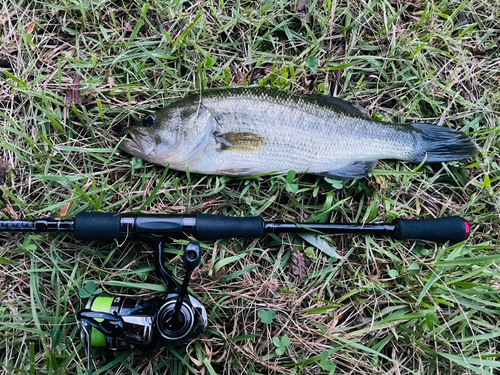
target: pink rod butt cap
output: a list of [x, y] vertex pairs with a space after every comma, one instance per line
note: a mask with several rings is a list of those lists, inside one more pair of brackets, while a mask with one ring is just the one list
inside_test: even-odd
[[469, 237], [470, 233], [470, 227], [468, 222], [464, 219], [463, 222], [464, 220], [465, 230], [465, 239], [467, 239]]

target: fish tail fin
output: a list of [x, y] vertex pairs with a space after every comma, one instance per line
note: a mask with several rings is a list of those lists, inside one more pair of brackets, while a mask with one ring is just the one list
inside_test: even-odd
[[430, 124], [415, 123], [411, 125], [415, 128], [415, 131], [418, 142], [414, 152], [412, 162], [419, 163], [425, 159], [427, 163], [442, 162], [465, 159], [473, 156], [477, 153], [478, 149], [476, 145], [469, 136], [462, 132], [452, 129]]

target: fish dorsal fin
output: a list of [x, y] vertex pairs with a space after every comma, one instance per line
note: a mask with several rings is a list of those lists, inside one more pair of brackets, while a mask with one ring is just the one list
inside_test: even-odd
[[320, 102], [327, 105], [332, 106], [339, 108], [348, 114], [358, 117], [362, 117], [369, 118], [369, 117], [365, 112], [355, 105], [345, 100], [327, 95], [315, 95], [316, 99]]
[[220, 147], [219, 150], [222, 151], [238, 150], [239, 151], [258, 151], [264, 148], [267, 142], [266, 138], [250, 132], [234, 132], [222, 133], [216, 130], [213, 134]]

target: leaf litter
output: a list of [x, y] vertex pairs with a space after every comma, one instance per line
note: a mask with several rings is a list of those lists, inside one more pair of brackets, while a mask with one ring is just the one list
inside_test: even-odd
[[77, 105], [82, 105], [81, 90], [80, 84], [81, 80], [81, 77], [79, 73], [75, 72], [73, 76], [73, 81], [69, 88], [67, 89], [65, 103], [66, 106]]

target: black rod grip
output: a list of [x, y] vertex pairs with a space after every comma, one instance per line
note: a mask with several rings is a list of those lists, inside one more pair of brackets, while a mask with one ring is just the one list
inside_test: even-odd
[[121, 238], [120, 229], [121, 214], [111, 213], [89, 212], [81, 212], [76, 217], [74, 223], [74, 237], [79, 240], [112, 240]]
[[264, 220], [260, 217], [233, 217], [205, 214], [196, 214], [196, 221], [195, 238], [198, 240], [212, 240], [243, 237], [258, 238], [264, 237]]
[[462, 217], [448, 217], [446, 218], [420, 220], [398, 219], [395, 224], [395, 228], [393, 237], [398, 240], [425, 240], [443, 243], [449, 241], [452, 243], [457, 243], [463, 241], [468, 238], [470, 230], [469, 225]]

